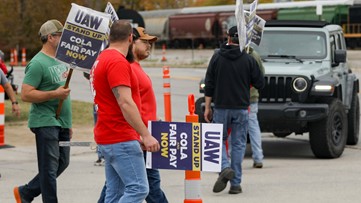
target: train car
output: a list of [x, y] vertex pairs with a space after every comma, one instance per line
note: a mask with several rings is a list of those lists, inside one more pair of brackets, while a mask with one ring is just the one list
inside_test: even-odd
[[223, 30], [221, 25], [219, 21], [219, 12], [229, 12], [234, 11], [234, 5], [223, 5], [221, 6], [190, 7], [183, 8], [178, 14], [169, 17], [169, 30], [170, 28], [169, 37], [170, 41], [169, 46], [176, 48], [204, 47], [213, 48], [218, 47], [223, 40]]
[[145, 11], [139, 12], [140, 14], [143, 18], [145, 22], [145, 28], [147, 33], [151, 35], [157, 36], [158, 38], [157, 44], [161, 44], [166, 43], [169, 41], [169, 17], [175, 15], [181, 11], [181, 9], [163, 9], [165, 10], [161, 10]]
[[361, 47], [361, 0], [355, 0], [354, 5], [349, 8], [349, 10], [348, 23], [342, 25], [346, 42], [346, 43], [350, 49], [351, 48]]
[[[201, 47], [214, 48], [219, 46], [225, 39], [228, 28], [236, 24], [234, 15], [235, 5], [223, 5], [221, 6], [189, 7], [181, 9], [175, 9], [148, 11], [140, 12], [144, 19], [146, 28], [149, 34], [155, 35], [160, 39], [157, 43], [162, 43], [166, 42], [168, 46], [175, 48], [194, 48]], [[350, 47], [361, 47], [361, 0], [334, 0], [332, 1], [310, 1], [294, 2], [272, 3], [259, 4], [257, 7], [257, 15], [266, 20], [282, 19], [287, 20], [318, 20], [320, 19], [343, 26], [347, 45]], [[244, 4], [244, 9], [249, 11], [249, 4]], [[322, 15], [318, 16], [316, 11], [322, 9]]]
[[217, 44], [216, 43], [221, 40], [222, 34], [222, 30], [219, 23], [218, 18], [218, 13], [202, 13], [198, 14], [183, 14], [171, 16], [169, 18], [170, 35], [170, 39], [172, 42], [171, 46], [175, 48], [185, 48], [210, 46], [214, 48]]
[[322, 11], [322, 15], [316, 15], [316, 7], [295, 8], [291, 8], [279, 9], [277, 19], [280, 20], [321, 20], [326, 21], [330, 23], [337, 24], [341, 25], [347, 23], [347, 21], [349, 6], [345, 5], [340, 5], [336, 6], [327, 6], [323, 7]]
[[339, 5], [335, 6], [324, 6], [322, 10], [322, 15], [316, 15], [316, 7], [295, 8], [291, 8], [279, 9], [277, 19], [282, 20], [322, 20], [326, 21], [330, 23], [337, 24], [343, 27], [344, 37], [345, 35], [346, 43], [348, 48], [355, 48], [361, 46], [361, 28], [360, 24], [361, 6], [359, 5], [351, 5], [353, 6], [345, 5]]
[[[223, 43], [226, 37], [226, 31], [232, 26], [236, 25], [234, 10], [235, 10], [235, 5], [225, 5], [223, 6], [193, 7], [182, 9], [180, 13], [169, 17], [170, 34], [169, 38], [173, 47], [177, 48], [196, 47], [207, 47], [212, 48], [219, 47], [221, 43]], [[276, 19], [277, 14], [277, 10], [267, 9], [269, 10], [258, 10], [256, 14], [266, 20], [271, 20]], [[244, 8], [248, 8], [247, 4]]]

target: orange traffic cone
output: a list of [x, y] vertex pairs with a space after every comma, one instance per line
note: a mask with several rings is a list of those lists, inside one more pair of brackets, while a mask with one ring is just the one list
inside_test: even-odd
[[162, 53], [163, 55], [161, 61], [163, 62], [167, 61], [166, 56], [165, 58], [166, 51], [166, 47], [164, 43], [162, 46]]
[[14, 53], [13, 49], [10, 49], [10, 65], [13, 66], [14, 66], [14, 61], [15, 63], [14, 58]]
[[13, 49], [14, 55], [14, 66], [18, 66], [18, 54], [17, 49]]
[[26, 49], [24, 48], [22, 48], [22, 61], [21, 59], [22, 65], [21, 63], [22, 66], [26, 66], [27, 62], [26, 64]]

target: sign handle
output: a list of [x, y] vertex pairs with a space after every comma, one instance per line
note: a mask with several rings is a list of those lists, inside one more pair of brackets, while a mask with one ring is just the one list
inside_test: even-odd
[[[65, 89], [68, 88], [70, 81], [73, 71], [73, 70], [74, 69], [70, 68], [67, 78], [66, 82], [64, 86]], [[61, 111], [63, 102], [64, 100], [61, 99], [59, 102], [59, 103], [56, 113], [56, 119], [58, 119]]]

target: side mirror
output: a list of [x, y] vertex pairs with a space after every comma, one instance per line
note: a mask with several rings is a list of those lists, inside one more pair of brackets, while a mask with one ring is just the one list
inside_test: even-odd
[[334, 55], [335, 64], [336, 62], [337, 64], [346, 62], [346, 57], [347, 53], [346, 50], [335, 50]]

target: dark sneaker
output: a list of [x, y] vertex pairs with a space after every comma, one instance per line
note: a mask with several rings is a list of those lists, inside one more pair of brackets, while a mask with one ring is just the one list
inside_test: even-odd
[[19, 187], [14, 187], [13, 191], [16, 202], [17, 203], [29, 203], [31, 202], [27, 201], [21, 197], [20, 190], [19, 192]]
[[241, 186], [231, 186], [229, 192], [229, 194], [237, 194], [242, 193], [242, 189]]
[[235, 174], [235, 172], [229, 167], [224, 169], [223, 170], [220, 174], [215, 184], [214, 183], [213, 192], [216, 193], [223, 191], [226, 188], [227, 184], [228, 181], [234, 178]]
[[258, 163], [254, 162], [253, 164], [253, 168], [263, 168], [263, 163], [262, 162]]
[[95, 161], [94, 164], [96, 166], [100, 166], [104, 165], [104, 160], [100, 159], [99, 159]]

